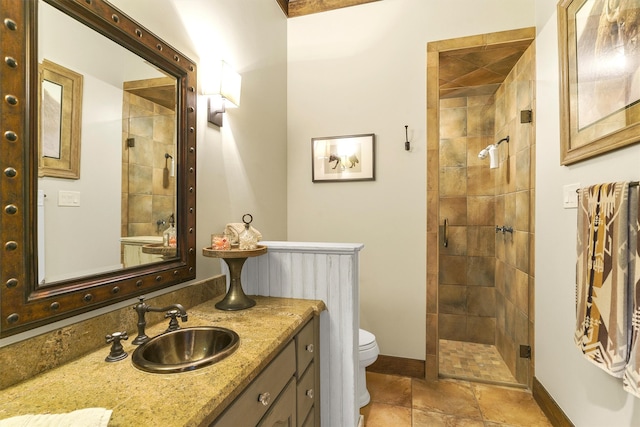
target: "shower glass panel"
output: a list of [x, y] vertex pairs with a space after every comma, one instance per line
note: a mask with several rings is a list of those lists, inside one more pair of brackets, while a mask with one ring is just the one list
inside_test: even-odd
[[[504, 114], [504, 93], [499, 91], [494, 95], [470, 96], [459, 98], [440, 99], [440, 138], [439, 163], [440, 167], [439, 202], [440, 224], [447, 223], [447, 246], [441, 241], [439, 259], [439, 345], [440, 375], [511, 384], [525, 384], [528, 377], [529, 360], [520, 358], [520, 345], [528, 345], [528, 317], [529, 183], [523, 180], [519, 185], [517, 175], [530, 172], [524, 153], [530, 153], [528, 146], [521, 154], [496, 130], [507, 126], [505, 118], [498, 118], [496, 114]], [[488, 156], [477, 156], [487, 146], [494, 147], [496, 159], [490, 163]], [[524, 172], [511, 169], [514, 161], [527, 166]]]

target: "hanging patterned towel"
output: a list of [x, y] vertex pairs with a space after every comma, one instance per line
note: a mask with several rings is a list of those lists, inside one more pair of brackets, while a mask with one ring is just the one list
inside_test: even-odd
[[631, 349], [629, 359], [625, 369], [623, 380], [623, 388], [627, 391], [635, 396], [640, 398], [640, 240], [639, 236], [640, 232], [640, 220], [639, 216], [640, 212], [640, 189], [637, 185], [630, 189], [629, 204], [630, 204], [629, 233], [630, 260], [629, 267], [629, 283], [631, 295], [632, 306], [631, 322], [632, 326]]
[[631, 335], [630, 326], [630, 305], [628, 277], [629, 271], [629, 183], [608, 183], [585, 188], [580, 190], [578, 218], [576, 304], [577, 314], [576, 328], [574, 338], [577, 346], [590, 361], [612, 375], [619, 378], [623, 376], [629, 356]]

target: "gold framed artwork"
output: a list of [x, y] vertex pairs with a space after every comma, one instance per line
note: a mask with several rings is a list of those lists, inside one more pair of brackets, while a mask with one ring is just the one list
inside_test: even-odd
[[375, 180], [375, 134], [362, 134], [358, 135], [312, 138], [312, 182], [368, 181]]
[[80, 144], [83, 83], [83, 76], [75, 72], [48, 60], [44, 59], [39, 66], [39, 169], [39, 177], [46, 176], [71, 179], [80, 179]]
[[637, 30], [640, 25], [640, 12], [637, 1], [601, 0], [562, 0], [557, 4], [560, 72], [560, 107], [561, 165], [569, 165], [638, 142], [640, 138], [640, 39]]

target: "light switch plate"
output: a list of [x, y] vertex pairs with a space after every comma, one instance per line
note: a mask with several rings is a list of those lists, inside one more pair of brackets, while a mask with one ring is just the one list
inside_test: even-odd
[[58, 206], [65, 207], [80, 207], [80, 192], [76, 191], [68, 191], [60, 190], [58, 193]]
[[577, 191], [580, 187], [579, 182], [574, 184], [568, 184], [563, 187], [563, 208], [568, 209], [577, 208], [578, 204], [578, 195]]

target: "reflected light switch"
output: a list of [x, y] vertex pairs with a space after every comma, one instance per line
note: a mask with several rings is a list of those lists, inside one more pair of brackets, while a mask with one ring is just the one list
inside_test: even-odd
[[577, 191], [580, 186], [579, 182], [574, 184], [568, 184], [563, 187], [563, 208], [568, 209], [577, 208], [578, 204], [578, 195]]
[[60, 190], [58, 193], [58, 206], [67, 207], [80, 207], [80, 192], [76, 191], [66, 191]]

